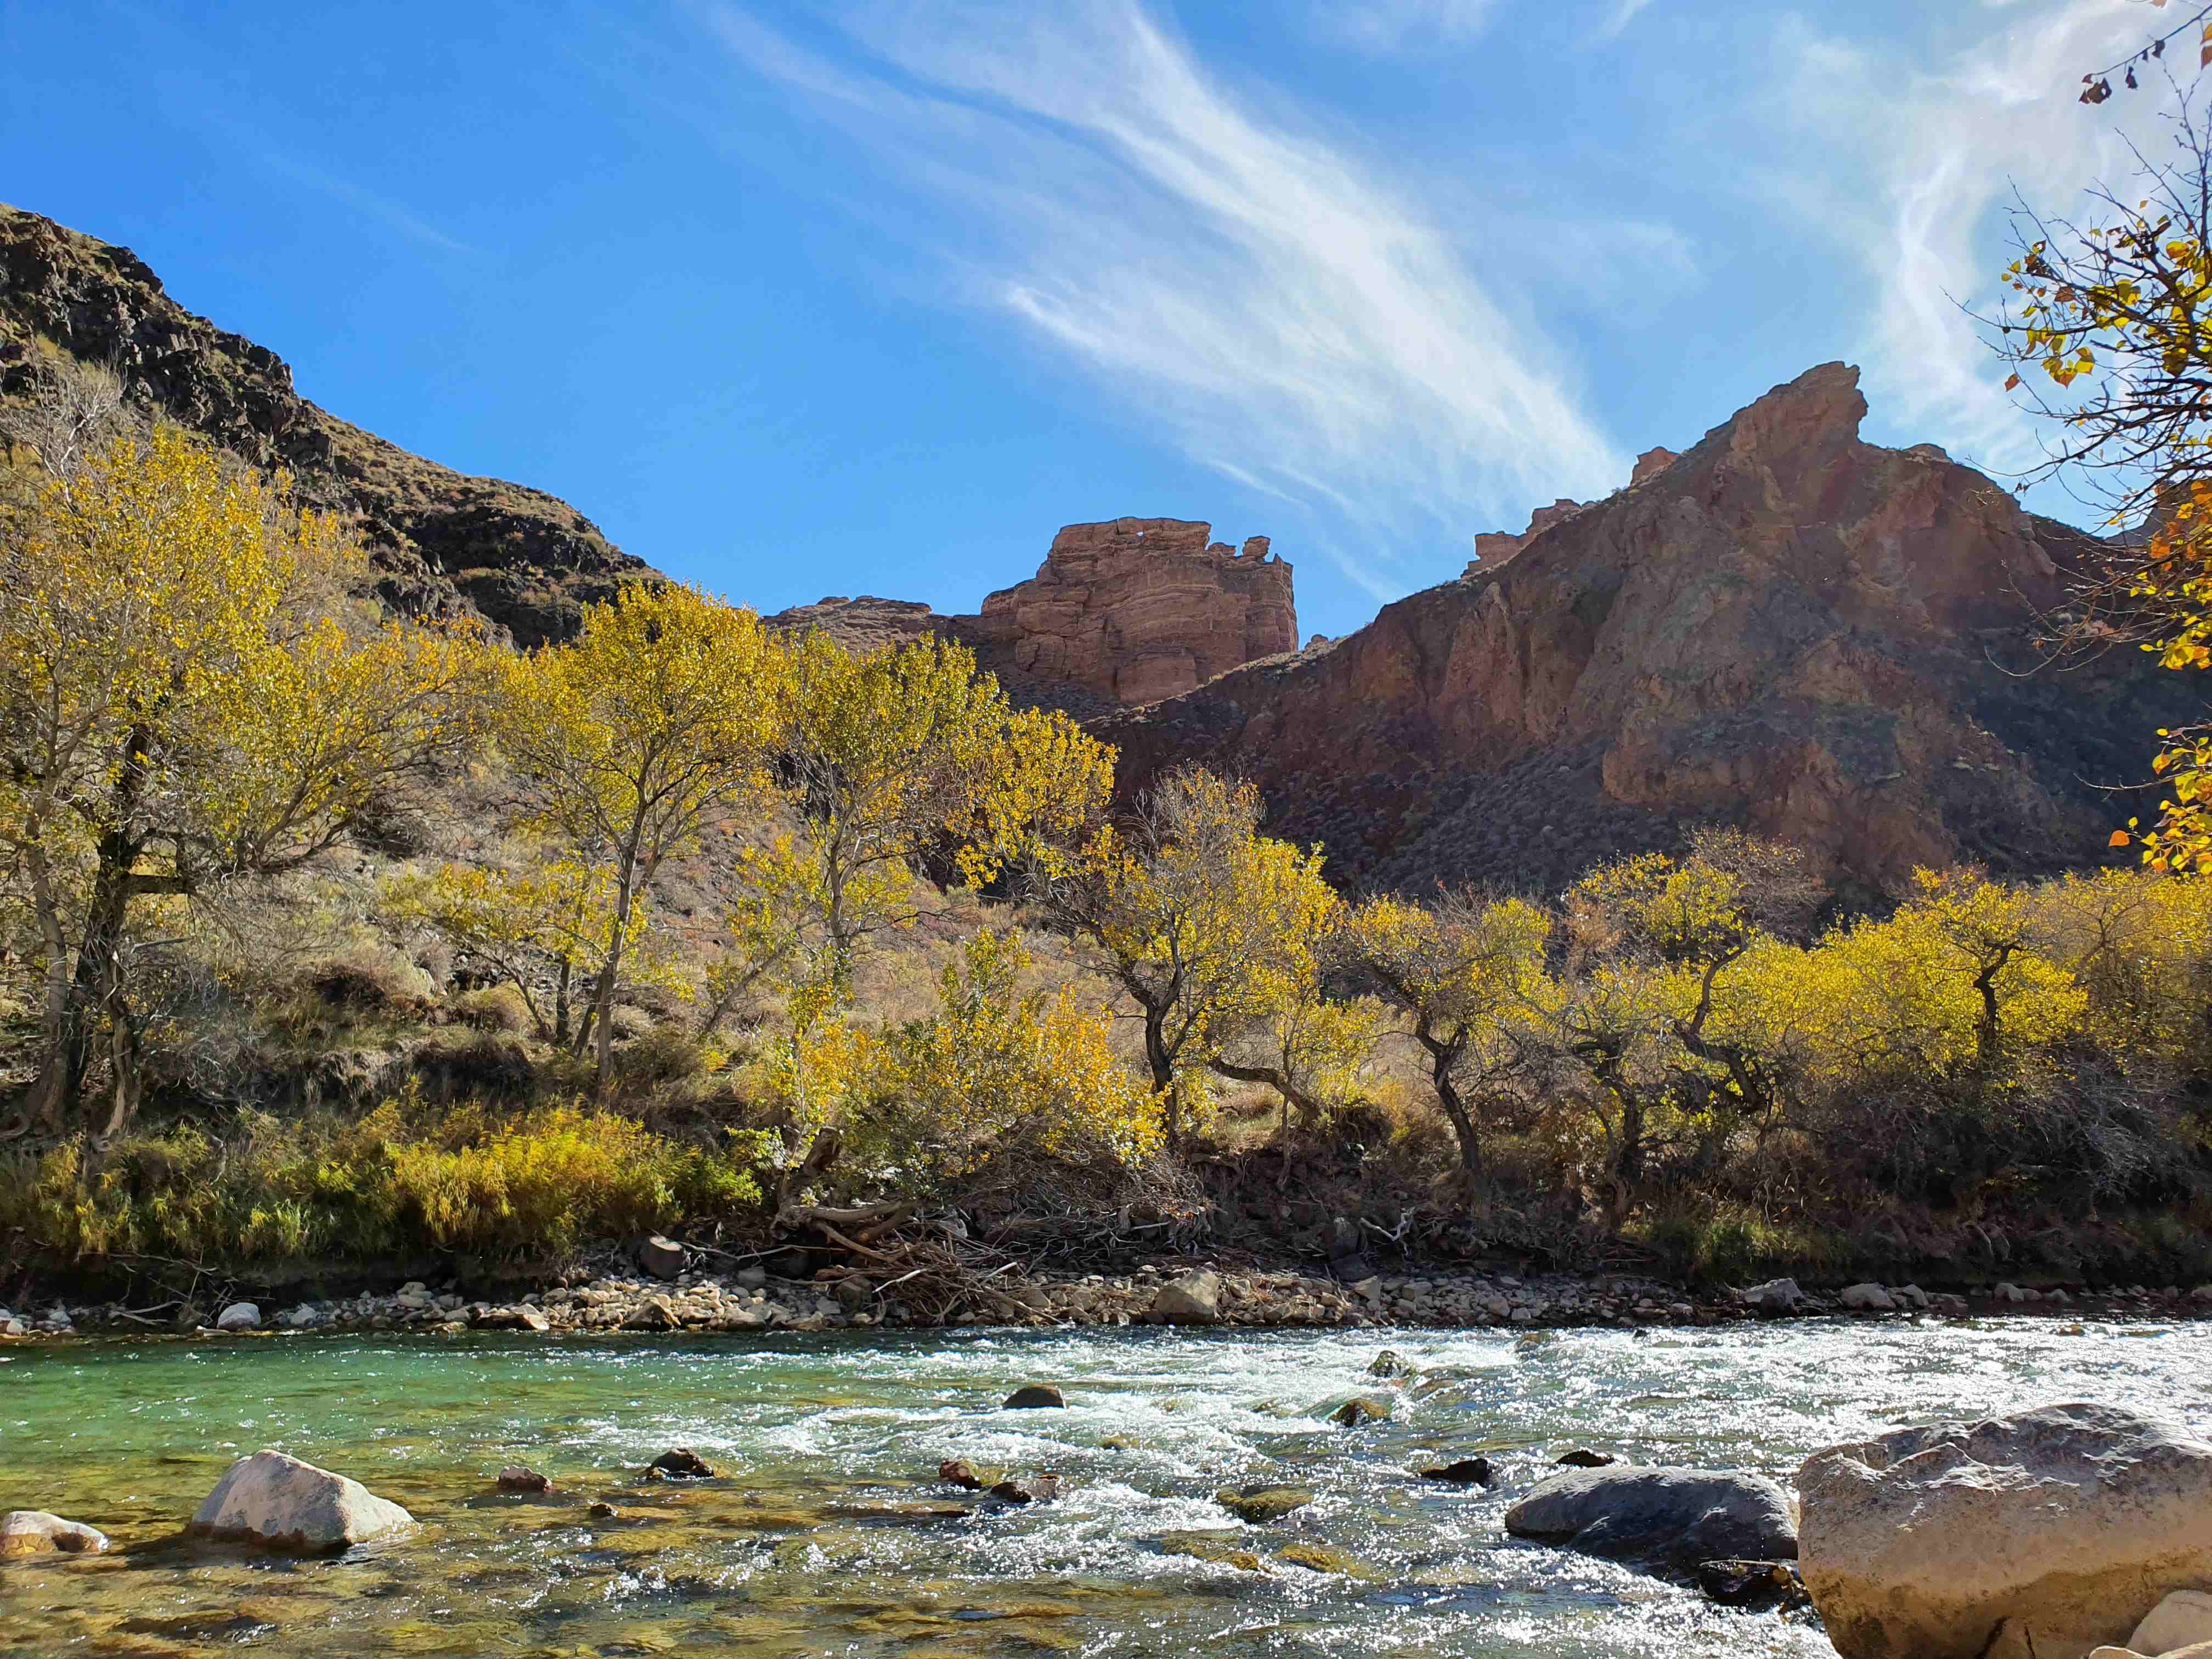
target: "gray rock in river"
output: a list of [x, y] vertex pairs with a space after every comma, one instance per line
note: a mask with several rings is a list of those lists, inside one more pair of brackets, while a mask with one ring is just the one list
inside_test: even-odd
[[216, 1322], [217, 1329], [228, 1332], [247, 1331], [259, 1328], [263, 1322], [261, 1310], [258, 1304], [249, 1302], [238, 1302], [225, 1307], [218, 1316]]
[[94, 1528], [44, 1511], [15, 1510], [0, 1516], [0, 1559], [61, 1553], [101, 1553], [109, 1548], [107, 1537]]
[[2101, 1644], [2121, 1644], [2169, 1591], [2212, 1585], [2212, 1444], [2181, 1425], [2113, 1407], [2069, 1403], [1982, 1423], [1905, 1430], [1815, 1454], [1799, 1472], [1804, 1581], [1843, 1659], [2079, 1659]]
[[1020, 1410], [1065, 1408], [1066, 1401], [1060, 1388], [1051, 1384], [1030, 1384], [1018, 1389], [1003, 1402], [1003, 1410]]
[[280, 1452], [266, 1449], [235, 1462], [194, 1514], [188, 1529], [194, 1535], [252, 1544], [290, 1553], [329, 1553], [412, 1528], [415, 1522], [406, 1509], [374, 1495], [356, 1482]]
[[1759, 1475], [1674, 1468], [1629, 1467], [1569, 1470], [1547, 1479], [1507, 1511], [1504, 1524], [1513, 1535], [1561, 1545], [1577, 1551], [1684, 1571], [1714, 1559], [1790, 1559], [1797, 1555], [1797, 1539], [1787, 1494], [1774, 1481]]
[[1150, 1317], [1156, 1322], [1176, 1324], [1218, 1322], [1220, 1317], [1221, 1279], [1214, 1272], [1200, 1270], [1161, 1285], [1151, 1304]]

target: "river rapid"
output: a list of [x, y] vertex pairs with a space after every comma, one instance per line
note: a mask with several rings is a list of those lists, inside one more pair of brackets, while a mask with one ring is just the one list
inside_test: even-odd
[[[111, 1555], [0, 1564], [0, 1655], [495, 1655], [1000, 1656], [1639, 1656], [1832, 1654], [1805, 1619], [1731, 1612], [1621, 1567], [1505, 1538], [1501, 1514], [1564, 1451], [1582, 1445], [1643, 1461], [1759, 1469], [1785, 1482], [1810, 1450], [1889, 1427], [2082, 1398], [2166, 1412], [2212, 1431], [2212, 1325], [2015, 1318], [1936, 1323], [1831, 1321], [1657, 1331], [942, 1332], [701, 1338], [293, 1338], [138, 1344], [96, 1340], [0, 1352], [0, 1508], [46, 1508], [109, 1533]], [[295, 1563], [182, 1541], [179, 1527], [234, 1458], [267, 1445], [349, 1474], [414, 1512], [420, 1531], [336, 1559]], [[951, 1491], [934, 1474], [950, 1458], [1064, 1476], [1060, 1502], [1010, 1510]], [[1312, 1487], [1318, 1501], [1272, 1526], [1243, 1526], [1212, 1500], [1219, 1486], [1255, 1480]], [[676, 1445], [694, 1447], [726, 1477], [691, 1487], [641, 1484], [644, 1464]], [[1461, 1492], [1418, 1480], [1423, 1464], [1480, 1453], [1498, 1466], [1498, 1486]], [[494, 1493], [496, 1470], [520, 1462], [549, 1473], [573, 1502]], [[1025, 1382], [1060, 1384], [1068, 1409], [1004, 1413], [997, 1402]], [[1325, 1414], [1354, 1393], [1389, 1403], [1388, 1422], [1346, 1430]], [[1386, 1346], [1425, 1370], [1395, 1384], [1365, 1374]]]

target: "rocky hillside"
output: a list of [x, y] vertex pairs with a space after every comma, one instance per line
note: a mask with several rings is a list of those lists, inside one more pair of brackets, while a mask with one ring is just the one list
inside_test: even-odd
[[307, 501], [354, 514], [382, 572], [381, 595], [399, 608], [428, 614], [475, 611], [526, 646], [571, 632], [583, 605], [611, 595], [622, 581], [653, 574], [563, 501], [520, 485], [455, 473], [336, 418], [296, 393], [289, 367], [270, 351], [184, 309], [167, 295], [158, 276], [132, 252], [0, 204], [0, 403], [26, 392], [43, 356], [56, 351], [114, 370], [132, 398], [259, 465], [288, 467]]
[[2022, 513], [2005, 489], [1927, 445], [1900, 453], [1863, 443], [1856, 370], [1832, 363], [1772, 392], [1616, 495], [1541, 522], [1506, 560], [1391, 605], [1361, 631], [1286, 659], [1243, 667], [1176, 698], [1107, 717], [1097, 729], [1125, 749], [1125, 786], [1188, 759], [1252, 776], [1267, 793], [1276, 833], [1326, 844], [1340, 880], [1423, 891], [1439, 878], [1551, 887], [1610, 852], [1672, 845], [1697, 822], [1731, 823], [1807, 846], [1836, 875], [1890, 889], [1916, 864], [1977, 859], [2001, 872], [2033, 872], [2097, 862], [2113, 822], [2143, 806], [2100, 788], [2143, 776], [2154, 730], [2195, 705], [2189, 684], [2130, 652], [2072, 675], [2039, 672], [2031, 617], [2063, 596], [2064, 568], [2094, 545], [2069, 527]]

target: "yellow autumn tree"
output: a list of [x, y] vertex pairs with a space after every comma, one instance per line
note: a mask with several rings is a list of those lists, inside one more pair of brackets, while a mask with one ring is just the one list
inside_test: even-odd
[[136, 1111], [138, 1017], [132, 1003], [133, 917], [150, 898], [203, 902], [235, 878], [297, 869], [325, 851], [394, 780], [429, 768], [465, 740], [479, 656], [465, 632], [376, 617], [346, 595], [370, 585], [367, 559], [330, 519], [288, 507], [282, 483], [245, 471], [177, 428], [161, 427], [63, 451], [0, 527], [0, 841], [20, 874], [42, 954], [44, 1048], [33, 1114], [56, 1128], [72, 1125], [103, 1029], [113, 1083], [107, 1123], [112, 1133]]
[[615, 875], [607, 866], [587, 867], [566, 859], [552, 859], [519, 871], [450, 863], [427, 875], [404, 875], [383, 884], [381, 902], [390, 915], [419, 920], [447, 939], [459, 954], [460, 965], [516, 990], [540, 1040], [574, 1048], [587, 1035], [573, 1013], [578, 988], [594, 988], [611, 956], [634, 965], [652, 936], [651, 903], [641, 897], [634, 905], [617, 952], [614, 915]]
[[911, 925], [920, 913], [919, 862], [939, 855], [973, 884], [985, 884], [1037, 848], [1061, 842], [1095, 816], [1111, 787], [1113, 754], [1058, 712], [1017, 711], [965, 647], [939, 640], [872, 652], [851, 653], [822, 633], [808, 632], [783, 647], [777, 747], [799, 831], [747, 854], [744, 873], [753, 886], [811, 921], [814, 971], [840, 989], [848, 985], [855, 954], [874, 933]]
[[1224, 1042], [1251, 1020], [1268, 1018], [1277, 982], [1298, 975], [1297, 957], [1326, 933], [1340, 901], [1322, 876], [1322, 855], [1259, 834], [1263, 806], [1255, 787], [1190, 768], [1171, 772], [1146, 791], [1126, 821], [1101, 827], [1073, 857], [1039, 859], [1030, 866], [1029, 894], [1046, 915], [1073, 938], [1091, 967], [1129, 996], [1142, 1019], [1144, 1054], [1154, 1091], [1164, 1103], [1168, 1142], [1176, 1146], [1190, 1113], [1209, 1100], [1204, 1077]]
[[1405, 1021], [1404, 1030], [1426, 1060], [1432, 1090], [1456, 1139], [1462, 1179], [1471, 1186], [1485, 1174], [1482, 1097], [1526, 1064], [1528, 1010], [1546, 980], [1545, 951], [1553, 921], [1540, 908], [1520, 898], [1492, 901], [1455, 889], [1425, 907], [1385, 896], [1370, 900], [1353, 912], [1345, 933], [1349, 958]]
[[[2151, 652], [2166, 668], [2190, 672], [2212, 667], [2212, 138], [2198, 82], [2188, 85], [2171, 118], [2172, 145], [2136, 150], [2133, 177], [2087, 190], [2086, 210], [2057, 219], [2023, 208], [2015, 216], [2016, 256], [2003, 273], [2003, 305], [1983, 320], [1986, 337], [2011, 371], [2006, 383], [2046, 431], [2046, 462], [2020, 485], [2053, 478], [2102, 509], [2113, 535], [2085, 550], [2067, 604], [2047, 619], [2051, 649], [2066, 665], [2115, 647]], [[2163, 787], [2154, 818], [2112, 833], [2114, 847], [2136, 846], [2154, 870], [2181, 872], [2212, 869], [2212, 726], [2159, 729], [2152, 767]]]
[[595, 1042], [598, 1087], [605, 1089], [611, 1060], [612, 1002], [646, 890], [667, 859], [694, 845], [706, 824], [741, 811], [768, 787], [767, 768], [776, 738], [781, 659], [754, 616], [685, 586], [627, 587], [612, 601], [586, 607], [577, 638], [509, 659], [501, 680], [497, 726], [499, 744], [530, 794], [526, 824], [554, 842], [573, 866], [607, 884], [606, 951], [598, 963], [578, 1047]]

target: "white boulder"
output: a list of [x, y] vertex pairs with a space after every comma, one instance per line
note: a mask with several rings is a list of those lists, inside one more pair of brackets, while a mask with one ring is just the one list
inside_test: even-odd
[[2143, 1655], [2162, 1655], [2202, 1643], [2212, 1642], [2212, 1595], [2199, 1589], [2182, 1589], [2169, 1594], [2139, 1623], [2127, 1644], [2128, 1648]]
[[109, 1549], [108, 1539], [94, 1528], [44, 1511], [15, 1510], [0, 1516], [0, 1559], [55, 1553], [100, 1553]]
[[216, 1323], [219, 1330], [232, 1332], [258, 1329], [263, 1322], [259, 1306], [249, 1302], [238, 1302], [225, 1307], [218, 1315]]
[[1757, 1311], [1771, 1314], [1793, 1313], [1806, 1295], [1793, 1278], [1781, 1278], [1739, 1290], [1736, 1296], [1741, 1302]]
[[1200, 1270], [1163, 1284], [1154, 1296], [1149, 1312], [1155, 1322], [1176, 1324], [1218, 1322], [1220, 1316], [1221, 1279], [1216, 1273]]
[[2121, 1643], [2170, 1591], [2212, 1583], [2212, 1446], [2179, 1425], [2115, 1407], [2072, 1403], [1974, 1425], [1905, 1430], [1816, 1454], [1799, 1471], [1801, 1573], [1834, 1645], [1845, 1659], [2082, 1659], [2098, 1645]]
[[332, 1553], [412, 1528], [414, 1520], [404, 1508], [378, 1497], [356, 1482], [277, 1451], [264, 1449], [236, 1462], [193, 1515], [189, 1529], [195, 1535], [253, 1544], [291, 1553]]

